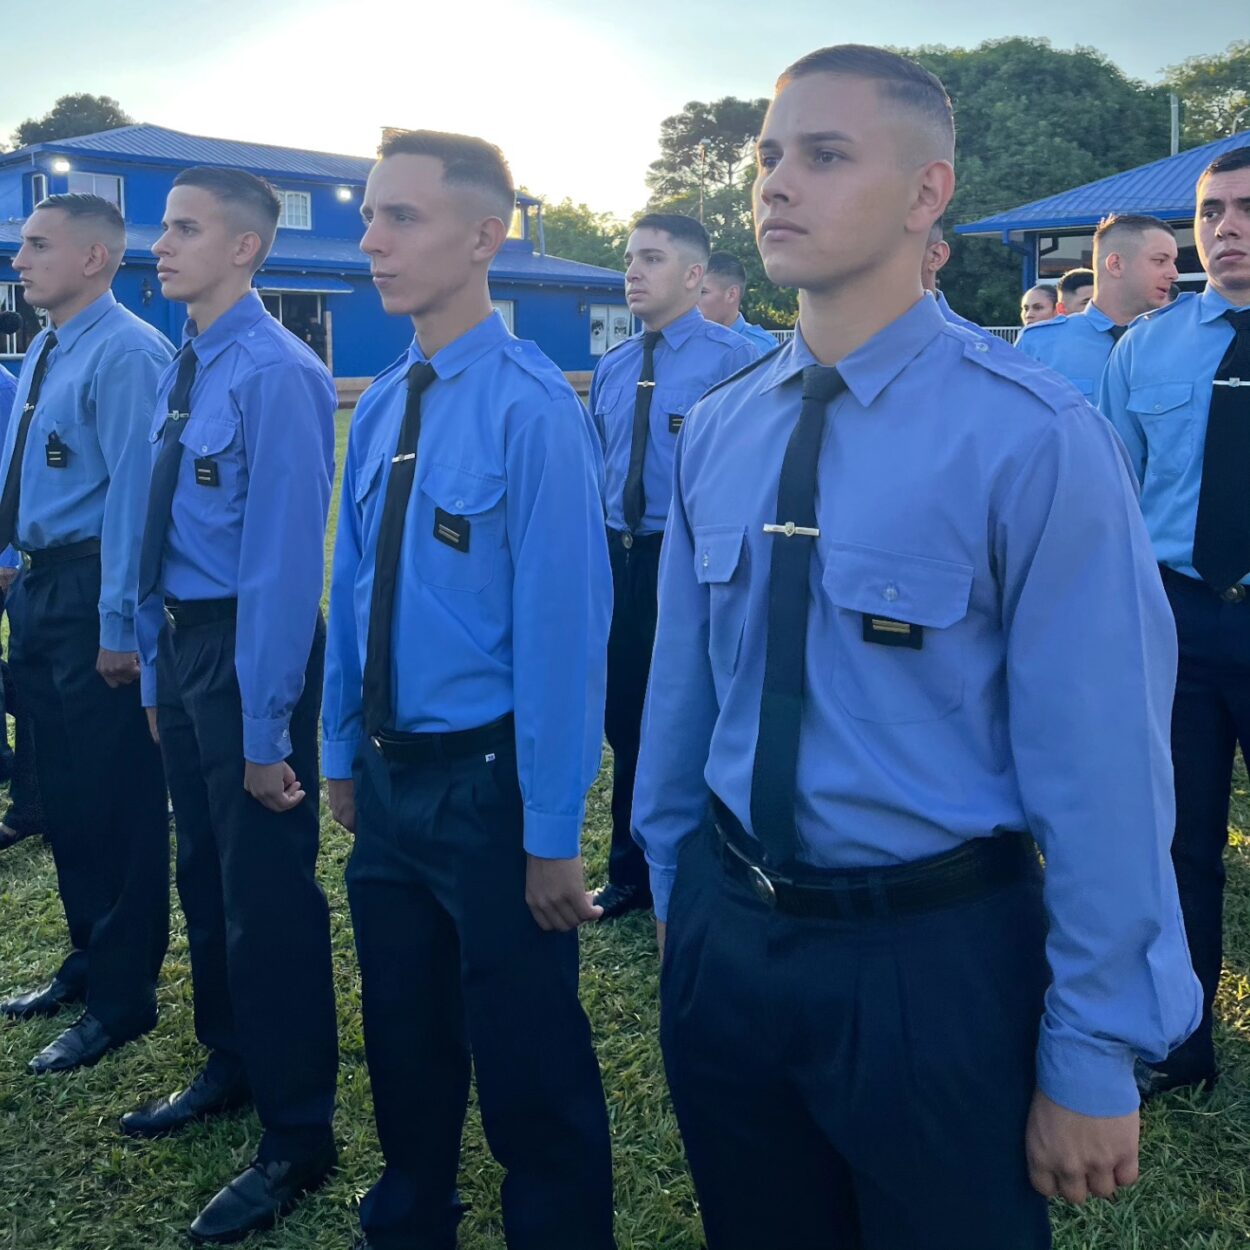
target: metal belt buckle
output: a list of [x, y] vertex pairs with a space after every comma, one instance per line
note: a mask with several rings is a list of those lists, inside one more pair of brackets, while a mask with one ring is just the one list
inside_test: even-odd
[[176, 620], [174, 614], [168, 605], [163, 605], [162, 609], [167, 623], [171, 630], [176, 630]]
[[372, 744], [379, 754], [383, 754], [383, 744], [379, 735], [373, 735], [369, 738]]
[[777, 897], [775, 888], [773, 883], [764, 871], [759, 867], [753, 864], [748, 866], [751, 883], [757, 895], [763, 903], [771, 907], [776, 905]]
[[630, 550], [632, 547], [634, 542], [634, 538], [632, 533], [628, 531], [623, 531], [621, 539], [622, 545], [625, 550]]
[[1247, 589], [1244, 584], [1236, 584], [1222, 592], [1220, 597], [1225, 601], [1229, 603], [1240, 603], [1244, 601], [1246, 597]]

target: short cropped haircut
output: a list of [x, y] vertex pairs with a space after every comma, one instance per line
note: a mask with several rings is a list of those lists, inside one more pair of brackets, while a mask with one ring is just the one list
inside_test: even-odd
[[514, 181], [506, 159], [498, 147], [478, 137], [428, 130], [389, 130], [378, 148], [379, 160], [400, 155], [426, 156], [440, 160], [443, 166], [443, 181], [448, 186], [466, 188], [481, 195], [490, 209], [490, 214], [510, 226], [516, 202]]
[[1158, 230], [1174, 236], [1173, 226], [1156, 217], [1138, 214], [1112, 214], [1102, 219], [1095, 231], [1093, 238], [1093, 249], [1096, 266], [1106, 252], [1122, 249], [1130, 242], [1136, 246], [1148, 232]]
[[1084, 268], [1075, 268], [1064, 273], [1057, 284], [1060, 299], [1066, 296], [1074, 296], [1080, 288], [1093, 285], [1095, 281], [1095, 276], [1092, 269]]
[[85, 193], [68, 193], [48, 196], [36, 203], [35, 209], [56, 209], [63, 212], [77, 223], [91, 227], [96, 233], [97, 238], [107, 249], [111, 260], [116, 262], [114, 269], [121, 263], [126, 248], [126, 230], [124, 220], [118, 208], [111, 202], [99, 196]]
[[1058, 300], [1058, 292], [1054, 286], [1047, 284], [1038, 283], [1027, 289], [1023, 294], [1026, 296], [1035, 291], [1042, 293], [1051, 302], [1052, 306], [1057, 306]]
[[256, 233], [262, 245], [253, 269], [259, 268], [272, 247], [281, 211], [281, 202], [276, 191], [267, 180], [240, 169], [202, 166], [187, 169], [178, 174], [171, 185], [192, 187], [205, 190], [221, 204], [240, 231]]
[[674, 242], [697, 254], [701, 262], [707, 263], [711, 250], [709, 237], [703, 225], [694, 218], [682, 214], [670, 213], [646, 213], [633, 223], [632, 230], [653, 229], [667, 233]]
[[931, 246], [944, 239], [943, 223], [940, 217], [931, 226], [927, 241], [927, 246]]
[[783, 71], [775, 86], [778, 93], [796, 78], [820, 73], [863, 78], [875, 82], [882, 98], [906, 110], [918, 121], [925, 141], [918, 145], [925, 153], [924, 160], [940, 159], [954, 161], [955, 129], [952, 103], [941, 81], [917, 62], [885, 49], [865, 45], [845, 44], [827, 47], [807, 54]]
[[740, 260], [732, 254], [724, 251], [711, 252], [705, 270], [705, 275], [713, 275], [724, 279], [728, 285], [738, 285], [741, 290], [745, 292], [746, 286], [746, 272]]
[[1213, 174], [1226, 173], [1245, 168], [1250, 168], [1250, 146], [1243, 146], [1224, 153], [1214, 159], [1203, 172], [1202, 177]]

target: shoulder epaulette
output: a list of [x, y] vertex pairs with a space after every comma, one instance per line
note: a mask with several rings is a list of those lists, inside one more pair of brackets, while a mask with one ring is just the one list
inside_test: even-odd
[[725, 387], [740, 380], [771, 359], [783, 348], [784, 344], [779, 344], [776, 348], [757, 358], [726, 378], [712, 385], [700, 398], [704, 399]]
[[1177, 308], [1199, 297], [1196, 292], [1182, 292], [1176, 299], [1167, 304], [1155, 309], [1150, 310], [1140, 315], [1128, 324], [1133, 325], [1156, 319]]
[[506, 358], [518, 366], [542, 385], [552, 399], [575, 394], [564, 375], [535, 342], [516, 338], [505, 353]]

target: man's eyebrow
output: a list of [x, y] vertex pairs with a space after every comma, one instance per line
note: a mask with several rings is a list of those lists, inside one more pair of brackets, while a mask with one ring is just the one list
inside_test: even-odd
[[[855, 143], [853, 137], [843, 132], [835, 130], [828, 131], [805, 132], [798, 135], [798, 144], [810, 146], [827, 142]], [[757, 139], [756, 146], [757, 152], [778, 150], [781, 145], [776, 139]]]

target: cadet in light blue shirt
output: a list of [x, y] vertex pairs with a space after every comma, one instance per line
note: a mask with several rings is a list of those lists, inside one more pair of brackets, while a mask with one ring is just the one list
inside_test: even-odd
[[[1199, 1006], [1168, 858], [1172, 816], [1167, 734], [1176, 645], [1122, 447], [1107, 424], [1060, 379], [946, 321], [919, 281], [926, 236], [954, 189], [950, 101], [932, 74], [893, 53], [851, 46], [814, 52], [782, 75], [759, 140], [755, 219], [768, 277], [801, 290], [796, 339], [694, 406], [679, 438], [672, 511], [661, 564], [658, 625], [635, 796], [635, 829], [649, 861], [664, 950], [661, 1021], [667, 1071], [712, 1250], [763, 1245], [857, 1244], [975, 1250], [1050, 1246], [1043, 1195], [1108, 1196], [1137, 1173], [1136, 1052], [1158, 1059], [1196, 1024]], [[1044, 884], [1031, 840], [1046, 856]]]
[[194, 985], [196, 1036], [207, 1052], [205, 1065], [186, 1087], [126, 1113], [120, 1127], [131, 1137], [156, 1137], [254, 1100], [263, 1130], [255, 1162], [212, 1198], [190, 1225], [192, 1240], [225, 1243], [265, 1226], [324, 1181], [337, 1160], [332, 1129], [337, 1051], [328, 908], [315, 876], [319, 839], [317, 729], [324, 654], [324, 536], [334, 469], [335, 386], [320, 359], [267, 312], [251, 285], [275, 238], [281, 203], [269, 183], [239, 169], [192, 168], [175, 177], [154, 251], [164, 297], [188, 306], [181, 352], [163, 375], [150, 434], [150, 478], [138, 579], [145, 703], [159, 739], [178, 832], [179, 895], [186, 915]]
[[159, 756], [148, 736], [139, 698], [134, 593], [146, 478], [148, 428], [158, 377], [173, 351], [162, 335], [116, 302], [110, 288], [126, 248], [126, 226], [116, 206], [95, 195], [64, 195], [44, 199], [22, 226], [22, 245], [14, 259], [29, 305], [47, 311], [48, 323], [27, 350], [0, 456], [0, 551], [12, 543], [23, 552], [26, 567], [9, 597], [10, 662], [20, 703], [30, 716], [37, 772], [73, 949], [48, 986], [0, 1004], [0, 1012], [16, 1018], [55, 1014], [63, 1005], [87, 999], [86, 1012], [30, 1062], [32, 1072], [61, 1072], [97, 1062], [108, 1050], [154, 1027], [157, 1011], [155, 982], [166, 947], [168, 927], [168, 830]]
[[763, 355], [775, 350], [778, 345], [777, 338], [762, 328], [746, 321], [740, 310], [740, 304], [746, 292], [747, 279], [745, 269], [740, 260], [729, 252], [718, 251], [710, 253], [705, 271], [698, 306], [706, 319], [729, 329], [747, 338], [757, 346]]
[[386, 312], [410, 318], [416, 335], [408, 351], [365, 391], [351, 422], [333, 567], [324, 718], [325, 765], [333, 814], [355, 836], [346, 879], [361, 974], [367, 1058], [384, 1171], [360, 1204], [364, 1244], [452, 1246], [462, 1210], [455, 1183], [472, 1066], [492, 1152], [509, 1175], [501, 1196], [507, 1240], [514, 1248], [612, 1248], [612, 1183], [608, 1118], [588, 1024], [577, 994], [578, 926], [599, 916], [586, 891], [580, 849], [585, 797], [600, 764], [610, 585], [602, 518], [602, 458], [587, 413], [556, 366], [531, 343], [513, 338], [491, 306], [488, 274], [514, 213], [512, 176], [499, 149], [475, 137], [418, 131], [389, 133], [365, 188], [363, 248]]
[[1171, 735], [1176, 799], [1176, 825], [1173, 853], [1190, 951], [1205, 994], [1202, 1021], [1189, 1039], [1162, 1062], [1137, 1071], [1145, 1097], [1183, 1086], [1209, 1089], [1218, 1077], [1212, 1009], [1222, 969], [1222, 919], [1230, 782], [1236, 746], [1250, 747], [1250, 479], [1250, 272], [1250, 146], [1218, 156], [1198, 181], [1194, 234], [1209, 283], [1201, 294], [1183, 293], [1175, 302], [1136, 319], [1115, 349], [1102, 378], [1100, 407], [1122, 437], [1141, 488], [1141, 506], [1176, 621], [1180, 659]]
[[1095, 232], [1093, 242], [1093, 298], [1080, 313], [1063, 315], [1025, 327], [1016, 345], [1020, 350], [1066, 377], [1090, 402], [1097, 403], [1102, 374], [1114, 346], [1136, 316], [1167, 304], [1176, 275], [1177, 246], [1173, 229], [1158, 218], [1132, 215], [1106, 217]]
[[943, 316], [948, 322], [966, 329], [987, 341], [1005, 346], [1004, 341], [953, 310], [937, 283], [937, 275], [950, 259], [951, 250], [943, 235], [942, 221], [937, 220], [931, 228], [922, 264], [921, 279], [923, 288], [933, 296]]
[[[737, 294], [729, 304], [717, 297], [719, 278], [708, 280], [704, 267], [710, 264], [707, 234], [700, 222], [679, 214], [651, 214], [640, 218], [630, 236], [625, 257], [627, 301], [645, 330], [606, 355], [595, 370], [589, 404], [606, 450], [608, 541], [613, 580], [613, 618], [608, 650], [606, 735], [613, 752], [612, 837], [607, 883], [595, 896], [608, 921], [651, 904], [647, 867], [630, 833], [630, 813], [642, 710], [655, 627], [657, 567], [671, 495], [673, 449], [686, 411], [706, 389], [759, 356], [757, 344], [704, 316], [700, 304], [712, 302], [719, 317], [736, 310]], [[742, 279], [730, 289], [740, 293]]]
[[0, 366], [0, 426], [7, 428], [7, 423], [16, 393], [16, 380], [11, 372], [5, 366]]

